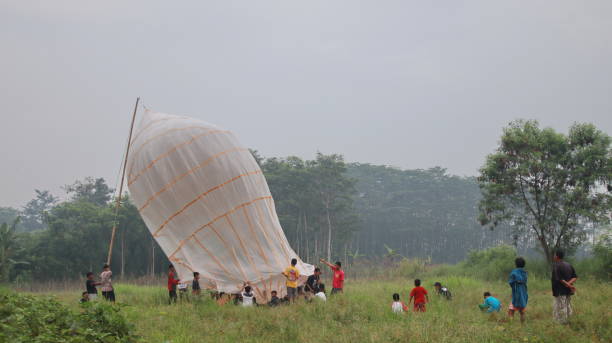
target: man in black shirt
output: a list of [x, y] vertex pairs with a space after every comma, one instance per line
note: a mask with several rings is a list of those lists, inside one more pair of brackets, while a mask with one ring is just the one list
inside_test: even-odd
[[319, 286], [320, 282], [320, 275], [321, 273], [320, 268], [316, 267], [314, 271], [314, 274], [309, 276], [305, 284], [305, 285], [304, 289], [312, 295], [316, 294], [318, 291]]
[[575, 291], [575, 286], [573, 285], [577, 279], [577, 276], [573, 267], [569, 263], [564, 261], [564, 252], [558, 249], [555, 253], [551, 279], [552, 287], [552, 292], [554, 297], [553, 314], [555, 320], [562, 324], [567, 324], [572, 313], [571, 302], [571, 295], [573, 295]]
[[97, 282], [96, 283], [94, 279], [94, 275], [91, 271], [86, 274], [87, 279], [86, 282], [86, 288], [88, 295], [89, 300], [96, 300], [97, 296], [97, 290], [96, 286], [100, 285], [102, 283]]

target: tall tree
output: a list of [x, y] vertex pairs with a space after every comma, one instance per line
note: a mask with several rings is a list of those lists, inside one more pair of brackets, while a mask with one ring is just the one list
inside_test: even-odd
[[65, 191], [72, 197], [72, 200], [85, 201], [101, 206], [106, 205], [109, 201], [114, 190], [108, 186], [103, 178], [86, 177], [83, 181], [77, 180], [71, 185], [64, 186]]
[[19, 210], [16, 209], [12, 207], [0, 207], [0, 224], [7, 223], [12, 223], [18, 216], [19, 218]]
[[345, 211], [352, 211], [353, 207], [353, 200], [352, 196], [356, 193], [355, 186], [355, 180], [346, 176], [346, 166], [343, 157], [337, 154], [325, 155], [319, 152], [313, 162], [313, 184], [312, 186], [319, 195], [319, 199], [324, 209], [325, 221], [327, 229], [327, 260], [331, 259], [333, 224], [335, 218], [337, 223], [339, 223], [340, 216], [334, 216], [335, 213], [339, 214]]
[[44, 229], [46, 228], [45, 219], [46, 213], [58, 202], [58, 198], [54, 196], [48, 191], [35, 190], [36, 197], [27, 203], [22, 212], [23, 220], [22, 225], [25, 231], [32, 231]]
[[21, 248], [18, 241], [17, 226], [20, 220], [18, 216], [10, 225], [7, 223], [0, 224], [0, 282], [8, 282], [10, 277], [11, 271], [14, 266], [21, 263], [26, 263], [14, 259], [18, 252]]
[[612, 153], [610, 147], [610, 137], [590, 124], [574, 124], [567, 135], [555, 132], [552, 128], [541, 129], [536, 121], [514, 121], [504, 130], [500, 145], [495, 153], [488, 156], [478, 179], [483, 196], [479, 204], [481, 224], [493, 228], [503, 222], [511, 224], [517, 235], [531, 234], [536, 238], [546, 259], [551, 263], [554, 249], [562, 247], [571, 250], [579, 246], [585, 235], [585, 223], [609, 223], [612, 203], [610, 184], [612, 180]]

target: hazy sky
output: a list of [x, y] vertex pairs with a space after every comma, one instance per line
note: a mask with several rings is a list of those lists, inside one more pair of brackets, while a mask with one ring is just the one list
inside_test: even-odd
[[266, 157], [294, 155], [311, 159], [317, 151], [344, 154], [347, 160], [411, 168], [446, 167], [452, 174], [475, 175], [486, 155], [495, 148], [503, 126], [517, 118], [537, 118], [541, 124], [565, 131], [575, 121], [591, 122], [610, 134], [612, 125], [612, 1], [405, 1], [346, 1], [324, 0], [292, 1], [134, 1], [0, 0], [0, 129], [0, 206], [20, 206], [33, 197], [34, 189], [48, 189], [60, 196], [60, 187], [84, 176], [105, 177], [114, 188], [135, 98], [140, 95], [145, 105], [153, 110], [197, 117], [234, 131], [245, 145], [258, 150]]

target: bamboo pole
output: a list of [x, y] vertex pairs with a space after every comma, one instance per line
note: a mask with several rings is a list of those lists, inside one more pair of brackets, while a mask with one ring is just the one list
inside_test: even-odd
[[112, 231], [107, 260], [107, 264], [111, 264], [113, 246], [116, 233], [117, 225], [117, 220], [116, 220], [120, 206], [123, 192], [123, 188], [128, 157], [131, 144], [131, 141], [135, 119], [139, 102], [139, 97], [137, 97], [133, 112], [132, 119], [129, 132], [127, 148], [126, 149], [125, 157], [122, 168], [122, 173], [119, 188], [119, 192], [118, 196], [116, 200], [115, 209], [115, 222], [114, 220]]

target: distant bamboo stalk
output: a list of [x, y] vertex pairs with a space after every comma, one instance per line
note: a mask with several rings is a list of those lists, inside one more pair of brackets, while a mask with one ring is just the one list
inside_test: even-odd
[[120, 206], [122, 197], [124, 180], [125, 178], [126, 166], [127, 164], [133, 130], [136, 115], [139, 102], [139, 97], [137, 97], [133, 112], [132, 119], [130, 127], [128, 139], [128, 143], [126, 149], [125, 157], [122, 168], [122, 174], [119, 187], [119, 193], [116, 201], [114, 214], [115, 218], [113, 225], [112, 231], [107, 260], [107, 264], [111, 264], [113, 246], [116, 233], [117, 226], [117, 222], [116, 220]]

